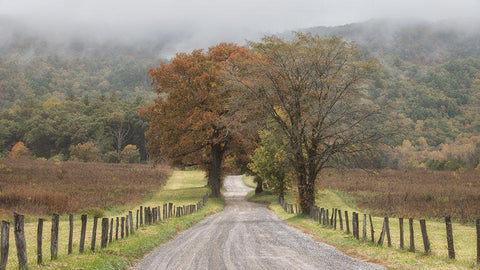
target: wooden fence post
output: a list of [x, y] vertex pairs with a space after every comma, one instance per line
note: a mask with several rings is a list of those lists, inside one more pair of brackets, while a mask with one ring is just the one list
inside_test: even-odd
[[120, 235], [123, 240], [124, 237], [124, 233], [125, 221], [125, 217], [121, 217], [121, 225], [120, 227], [121, 231]]
[[73, 245], [73, 234], [74, 218], [72, 214], [70, 214], [69, 217], [69, 233], [68, 250], [68, 254], [70, 254], [72, 253]]
[[389, 219], [388, 215], [385, 215], [385, 228], [387, 239], [387, 243], [389, 248], [390, 247], [392, 246], [391, 239], [390, 231], [389, 226]]
[[430, 243], [429, 241], [427, 232], [426, 223], [424, 219], [421, 219], [420, 222], [421, 229], [423, 241], [424, 245], [425, 253], [429, 254], [430, 252]]
[[371, 233], [371, 240], [373, 244], [375, 242], [374, 235], [374, 229], [372, 219], [371, 214], [369, 214], [370, 227], [371, 231], [370, 229]]
[[342, 212], [343, 211], [339, 210], [338, 211], [339, 220], [340, 230], [343, 230], [343, 225], [342, 216]]
[[403, 249], [404, 247], [404, 233], [403, 222], [403, 218], [399, 218], [399, 222], [400, 234], [400, 248]]
[[91, 250], [93, 251], [95, 250], [96, 240], [97, 225], [98, 221], [98, 217], [94, 216], [93, 225], [92, 233], [91, 246]]
[[352, 231], [354, 238], [357, 238], [356, 233], [356, 224], [355, 226], [356, 218], [356, 212], [352, 212]]
[[112, 218], [110, 219], [110, 223], [109, 238], [109, 243], [112, 243], [113, 237], [113, 227], [114, 219]]
[[129, 218], [128, 214], [125, 218], [125, 236], [128, 237], [129, 237]]
[[326, 225], [326, 218], [325, 220], [326, 213], [326, 209], [322, 207], [321, 209], [320, 218], [320, 222], [322, 225]]
[[334, 220], [334, 208], [332, 208], [332, 210], [330, 220], [330, 225], [333, 226]]
[[148, 223], [148, 207], [145, 207], [144, 210], [144, 224], [147, 225]]
[[115, 236], [115, 240], [118, 240], [119, 232], [119, 217], [116, 217], [116, 227]]
[[480, 219], [476, 219], [476, 225], [477, 241], [477, 264], [480, 264]]
[[329, 220], [329, 210], [330, 209], [326, 208], [326, 225], [330, 225]]
[[59, 221], [59, 215], [54, 213], [52, 216], [51, 238], [51, 260], [53, 260], [57, 259], [58, 255], [58, 241]]
[[129, 211], [129, 215], [130, 227], [130, 234], [134, 234], [133, 219], [133, 215], [132, 211]]
[[318, 223], [321, 224], [323, 224], [323, 218], [324, 208], [323, 207], [319, 209]]
[[136, 230], [138, 230], [139, 224], [139, 209], [137, 209], [136, 212]]
[[84, 252], [84, 248], [86, 233], [87, 215], [83, 214], [85, 215], [81, 215], [81, 231], [80, 238], [79, 249], [79, 253], [83, 253]]
[[382, 226], [382, 230], [379, 237], [379, 242], [378, 240], [377, 246], [383, 246], [385, 233], [386, 224], [385, 223], [385, 218]]
[[359, 218], [359, 213], [355, 213], [355, 217], [356, 221], [355, 223], [356, 229], [355, 227], [356, 231], [356, 237], [358, 241], [360, 237], [359, 236], [359, 223], [360, 225]]
[[452, 225], [450, 216], [446, 216], [445, 218], [446, 226], [447, 242], [448, 250], [448, 254], [450, 259], [455, 259], [455, 253], [453, 239]]
[[108, 238], [108, 228], [109, 222], [108, 218], [102, 218], [101, 233], [101, 249], [103, 249], [107, 246]]
[[335, 207], [334, 212], [334, 220], [333, 225], [334, 223], [333, 227], [334, 225], [334, 230], [336, 230], [337, 226], [337, 210]]
[[366, 230], [367, 225], [367, 221], [366, 214], [363, 214], [363, 223], [362, 238], [364, 241], [367, 237], [367, 228]]
[[345, 210], [345, 217], [346, 231], [348, 235], [350, 232], [349, 222], [348, 215], [348, 211]]
[[14, 230], [16, 245], [19, 268], [20, 269], [28, 269], [27, 251], [26, 246], [24, 227], [24, 216], [20, 214], [16, 213], [14, 213]]
[[39, 220], [38, 218], [37, 235], [37, 264], [40, 265], [43, 263], [43, 252], [42, 248], [43, 244], [43, 224], [44, 220], [40, 218]]
[[6, 221], [2, 221], [1, 226], [1, 234], [0, 247], [0, 251], [1, 255], [0, 256], [0, 270], [5, 270], [8, 261], [9, 243], [9, 239], [10, 223]]
[[140, 206], [140, 211], [139, 209], [140, 215], [140, 226], [143, 226], [143, 206]]
[[148, 224], [151, 225], [153, 220], [152, 209], [151, 207], [148, 207]]
[[410, 240], [410, 244], [409, 251], [411, 252], [415, 252], [414, 236], [413, 219], [414, 218], [409, 218], [409, 224]]

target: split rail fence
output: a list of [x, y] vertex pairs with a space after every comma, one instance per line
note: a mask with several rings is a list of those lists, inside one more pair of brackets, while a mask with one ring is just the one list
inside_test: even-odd
[[[140, 206], [136, 211], [135, 221], [134, 214], [131, 210], [124, 216], [112, 218], [105, 217], [100, 219], [100, 224], [98, 226], [99, 218], [95, 216], [93, 217], [92, 230], [90, 241], [90, 250], [95, 251], [97, 244], [97, 229], [100, 225], [100, 248], [102, 249], [106, 248], [108, 244], [120, 239], [126, 238], [134, 234], [139, 227], [156, 224], [173, 217], [180, 217], [198, 212], [207, 202], [208, 197], [206, 193], [198, 203], [189, 205], [177, 206], [172, 203], [165, 203], [156, 207], [146, 207]], [[19, 269], [28, 269], [27, 247], [24, 227], [25, 221], [25, 216], [14, 212], [13, 230]], [[4, 270], [7, 266], [10, 244], [10, 223], [6, 221], [2, 221], [1, 225], [0, 254], [0, 270]], [[52, 214], [50, 241], [50, 260], [56, 260], [58, 256], [59, 244], [59, 234], [60, 216], [56, 213]], [[38, 219], [37, 236], [36, 263], [42, 265], [44, 261], [43, 255], [43, 243], [44, 219]], [[78, 247], [78, 253], [84, 253], [87, 237], [86, 233], [87, 229], [87, 215], [81, 215], [80, 237]], [[73, 249], [74, 215], [69, 215], [68, 220], [69, 222], [67, 251], [69, 255], [73, 253]]]
[[[384, 215], [383, 225], [378, 239], [375, 239], [375, 232], [372, 220], [372, 216], [370, 214], [351, 212], [351, 224], [350, 224], [348, 211], [343, 211], [339, 209], [335, 208], [330, 209], [317, 206], [312, 206], [308, 214], [310, 218], [322, 225], [333, 228], [335, 230], [345, 230], [347, 234], [352, 234], [355, 239], [365, 241], [370, 241], [379, 246], [383, 246], [386, 238], [388, 248], [392, 246], [390, 230], [390, 221], [388, 215]], [[408, 251], [415, 252], [415, 239], [414, 224], [415, 220], [412, 218], [408, 218], [408, 230], [404, 226], [404, 218], [398, 218], [399, 224], [399, 245], [401, 249], [408, 248]], [[450, 216], [445, 217], [446, 238], [448, 255], [450, 259], [455, 259], [455, 250], [454, 246], [452, 224]], [[427, 225], [425, 219], [420, 219], [419, 221], [424, 251], [427, 255], [431, 254], [431, 246], [427, 230]], [[293, 214], [301, 214], [301, 207], [297, 204], [290, 204], [280, 199], [280, 204], [283, 208], [285, 212]], [[476, 242], [477, 246], [476, 261], [480, 265], [480, 219], [476, 219]], [[405, 243], [406, 231], [409, 233], [409, 245], [407, 248]]]

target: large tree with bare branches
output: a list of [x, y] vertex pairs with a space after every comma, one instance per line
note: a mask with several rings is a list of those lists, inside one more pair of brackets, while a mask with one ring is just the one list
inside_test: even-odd
[[354, 44], [337, 38], [324, 39], [308, 34], [297, 33], [294, 39], [287, 40], [274, 36], [265, 37], [261, 42], [250, 42], [252, 53], [246, 57], [239, 57], [229, 62], [229, 70], [234, 84], [238, 91], [233, 100], [240, 104], [247, 104], [238, 100], [250, 100], [258, 110], [251, 110], [248, 105], [244, 107], [249, 111], [272, 119], [280, 126], [281, 134], [288, 142], [285, 149], [297, 179], [300, 203], [303, 212], [307, 212], [315, 201], [315, 183], [320, 172], [323, 168], [354, 157], [374, 148], [382, 137], [375, 126], [379, 124], [380, 108], [372, 102], [365, 88], [369, 78], [378, 67], [376, 61], [366, 59]]

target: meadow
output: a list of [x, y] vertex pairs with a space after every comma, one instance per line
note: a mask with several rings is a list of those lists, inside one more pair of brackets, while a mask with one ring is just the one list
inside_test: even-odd
[[157, 190], [166, 183], [167, 176], [172, 172], [169, 168], [162, 166], [154, 167], [150, 164], [118, 164], [44, 161], [24, 159], [0, 159], [0, 218], [11, 218], [13, 211], [30, 216], [45, 216], [53, 213], [66, 214], [83, 212], [88, 214], [103, 215], [106, 210], [112, 209], [117, 206], [136, 202]]
[[[153, 225], [139, 227], [132, 236], [111, 242], [105, 249], [100, 249], [100, 229], [97, 228], [95, 252], [90, 250], [93, 218], [91, 214], [88, 215], [86, 235], [85, 250], [84, 254], [79, 254], [80, 227], [81, 223], [79, 214], [74, 214], [73, 253], [67, 256], [68, 238], [68, 215], [60, 215], [58, 260], [50, 261], [50, 236], [51, 216], [44, 217], [43, 252], [44, 262], [41, 266], [37, 265], [36, 254], [37, 220], [35, 215], [26, 216], [25, 231], [29, 269], [126, 269], [130, 267], [152, 249], [176, 235], [178, 232], [191, 226], [206, 216], [219, 211], [223, 208], [223, 201], [219, 199], [209, 199], [207, 205], [198, 212], [181, 217], [168, 219]], [[125, 190], [132, 189], [138, 199], [132, 196], [130, 201], [117, 199], [114, 203], [106, 202], [110, 207], [106, 209], [100, 209], [103, 215], [110, 218], [125, 216], [129, 210], [135, 210], [141, 205], [145, 207], [153, 207], [170, 202], [177, 206], [194, 204], [200, 200], [205, 193], [209, 192], [204, 173], [199, 171], [171, 171], [164, 167], [153, 168], [146, 165], [124, 165], [76, 163], [66, 162], [63, 166], [71, 169], [71, 181], [75, 179], [74, 172], [80, 173], [83, 165], [85, 170], [98, 166], [104, 172], [95, 174], [96, 182], [103, 177], [116, 177], [121, 180]], [[10, 245], [7, 269], [15, 269], [18, 264], [12, 226], [10, 232]], [[97, 207], [103, 206], [101, 195], [109, 191], [109, 185], [103, 189], [93, 193], [90, 197], [97, 196], [101, 197], [87, 199], [91, 203], [97, 200], [101, 204], [91, 204]], [[39, 163], [43, 168], [60, 165]], [[85, 179], [82, 172], [78, 178], [89, 184]], [[6, 218], [13, 227], [12, 216]], [[26, 208], [33, 212], [34, 209], [49, 209], [47, 208]], [[36, 162], [28, 161], [29, 164], [36, 164]], [[69, 190], [65, 185], [62, 190]], [[71, 187], [72, 191], [79, 186]], [[73, 172], [72, 167], [79, 170]], [[110, 185], [114, 182], [107, 181]], [[93, 187], [97, 183], [91, 183]], [[89, 197], [87, 192], [84, 196]]]
[[347, 195], [359, 208], [367, 210], [372, 213], [378, 215], [386, 214], [407, 217], [427, 217], [442, 218], [449, 215], [455, 220], [462, 222], [471, 222], [480, 217], [480, 170], [464, 171], [441, 171], [419, 170], [386, 170], [375, 171], [351, 170], [327, 170], [320, 175], [318, 183], [319, 190], [325, 189], [338, 191]]

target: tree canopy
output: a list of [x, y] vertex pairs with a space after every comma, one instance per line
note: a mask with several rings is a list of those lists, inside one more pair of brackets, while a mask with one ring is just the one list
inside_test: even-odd
[[378, 128], [380, 107], [372, 101], [365, 88], [369, 79], [378, 67], [376, 61], [365, 58], [353, 43], [347, 42], [338, 38], [324, 39], [308, 34], [297, 33], [293, 40], [287, 40], [274, 36], [267, 36], [260, 42], [250, 42], [253, 53], [251, 57], [237, 59], [230, 66], [230, 71], [234, 81], [234, 86], [238, 88], [235, 98], [254, 101], [259, 104], [258, 111], [252, 112], [272, 119], [279, 125], [281, 134], [287, 141], [285, 151], [292, 165], [298, 185], [301, 208], [305, 213], [314, 204], [315, 184], [318, 174], [324, 167], [346, 159], [352, 159], [360, 153], [373, 149], [382, 136], [382, 130]]
[[224, 67], [231, 57], [248, 54], [248, 49], [233, 44], [221, 43], [208, 49], [208, 51], [196, 50], [189, 54], [180, 52], [169, 64], [161, 63], [159, 67], [149, 71], [155, 92], [166, 95], [166, 99], [161, 97], [156, 100], [154, 105], [147, 109], [147, 115], [150, 120], [150, 127], [147, 132], [148, 142], [148, 147], [152, 156], [158, 161], [165, 159], [176, 165], [200, 165], [206, 170], [213, 197], [219, 197], [222, 178], [222, 165], [225, 155], [231, 144], [239, 141], [232, 139], [236, 136], [227, 125], [228, 120], [227, 116], [229, 111], [228, 103], [230, 96], [230, 92], [225, 83]]

